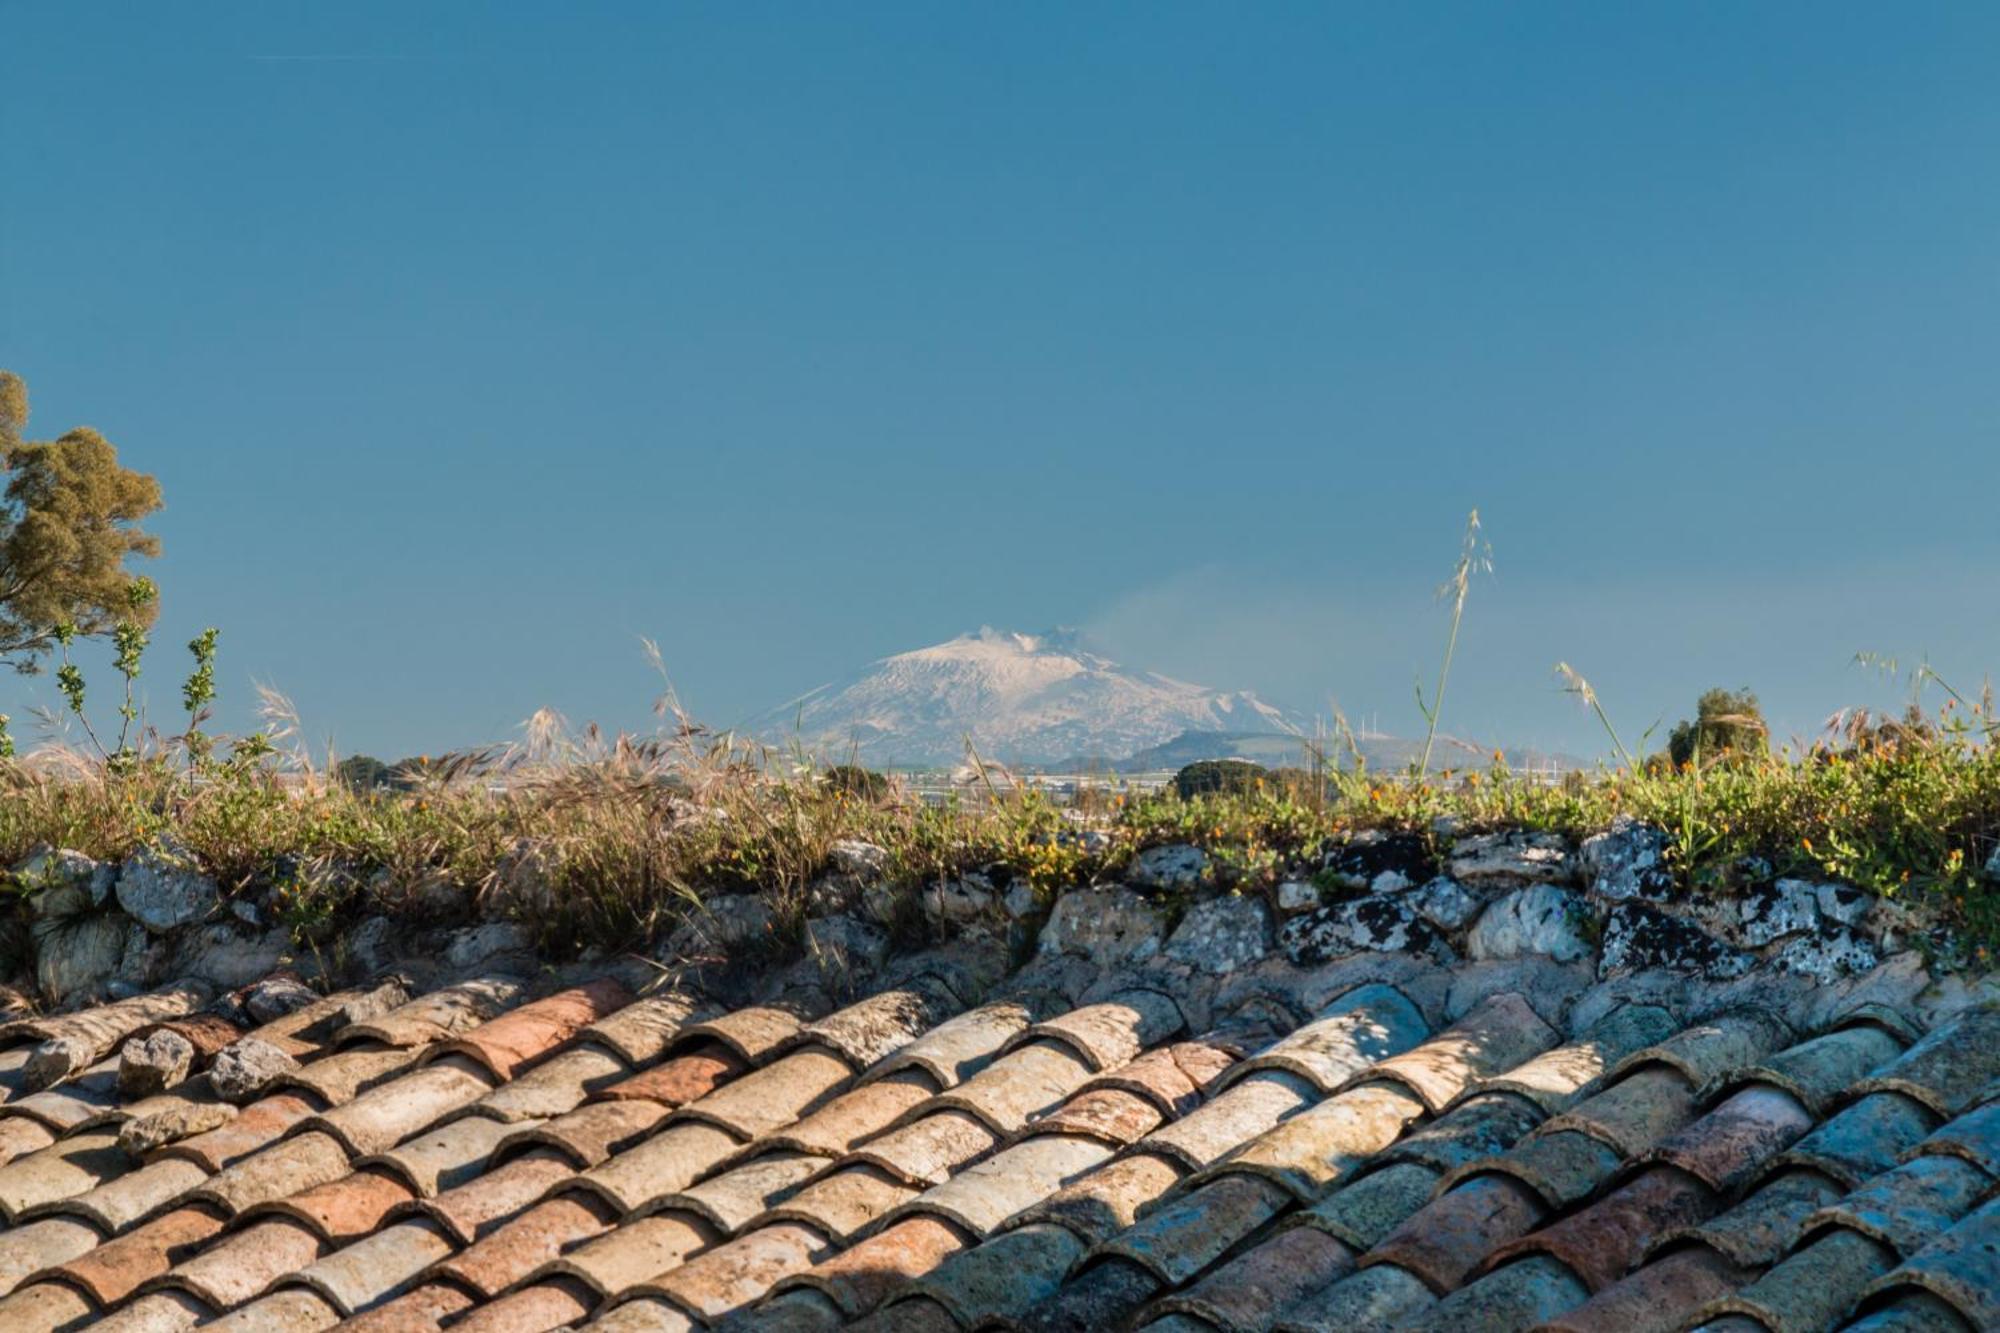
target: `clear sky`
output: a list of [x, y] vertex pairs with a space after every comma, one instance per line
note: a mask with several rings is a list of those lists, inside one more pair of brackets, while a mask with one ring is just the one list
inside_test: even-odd
[[[253, 677], [291, 693], [314, 731], [385, 757], [501, 738], [538, 705], [609, 725], [646, 726], [653, 683], [636, 641], [656, 637], [692, 709], [726, 724], [867, 660], [979, 626], [1083, 625], [1129, 661], [1415, 732], [1412, 677], [1433, 671], [1446, 624], [1430, 593], [1449, 571], [1466, 509], [1482, 508], [1497, 570], [1471, 597], [1446, 729], [1597, 752], [1595, 725], [1553, 682], [1558, 658], [1585, 671], [1628, 733], [1684, 710], [1707, 684], [1753, 685], [1782, 732], [1895, 691], [1850, 664], [1857, 649], [1920, 658], [1974, 684], [2000, 657], [2000, 12], [1992, 4], [1074, 5], [314, 4], [86, 5], [0, 0], [0, 362], [28, 378], [38, 437], [91, 423], [165, 486], [162, 624], [146, 681], [156, 712], [171, 713], [191, 633], [219, 625], [224, 724], [244, 727]], [[49, 684], [1, 678], [0, 709], [23, 715]]]

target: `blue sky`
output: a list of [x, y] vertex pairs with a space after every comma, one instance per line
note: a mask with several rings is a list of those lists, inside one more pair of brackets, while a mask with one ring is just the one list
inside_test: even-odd
[[[2000, 96], [1991, 77], [2000, 10], [1988, 5], [968, 5], [0, 5], [8, 205], [0, 215], [0, 361], [29, 379], [39, 435], [95, 424], [165, 487], [162, 619], [147, 682], [156, 712], [172, 711], [187, 637], [220, 625], [224, 723], [245, 727], [252, 678], [288, 691], [315, 733], [385, 756], [500, 738], [538, 705], [610, 725], [645, 726], [653, 685], [637, 636], [656, 637], [691, 707], [727, 723], [869, 659], [980, 625], [1081, 624], [1130, 661], [1414, 732], [1413, 676], [1433, 670], [1445, 623], [1430, 591], [1449, 572], [1466, 510], [1483, 510], [1497, 573], [1473, 591], [1446, 729], [1596, 752], [1595, 724], [1554, 686], [1558, 658], [1582, 668], [1631, 734], [1717, 683], [1757, 687], [1781, 732], [1897, 691], [1850, 664], [1857, 649], [1895, 654], [1973, 683], [2000, 660], [2000, 337]], [[22, 715], [48, 684], [6, 678], [0, 709]]]

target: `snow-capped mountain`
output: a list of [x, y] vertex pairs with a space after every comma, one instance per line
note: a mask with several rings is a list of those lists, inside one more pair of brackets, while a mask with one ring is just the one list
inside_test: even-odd
[[1121, 757], [1191, 732], [1300, 732], [1298, 721], [1247, 692], [1221, 691], [1122, 666], [1083, 648], [1072, 630], [1033, 635], [984, 628], [937, 645], [890, 656], [746, 722], [741, 730], [778, 745], [798, 744], [825, 758], [880, 766], [951, 767], [964, 761], [968, 735], [982, 757], [1012, 764], [1049, 763], [1080, 755]]

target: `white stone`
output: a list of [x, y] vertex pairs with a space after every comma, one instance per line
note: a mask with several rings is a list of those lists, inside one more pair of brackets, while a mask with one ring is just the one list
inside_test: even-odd
[[830, 857], [835, 867], [842, 873], [861, 878], [867, 878], [881, 874], [887, 863], [888, 853], [885, 848], [862, 840], [847, 839], [836, 841], [830, 849]]
[[98, 861], [74, 850], [43, 848], [26, 857], [12, 868], [12, 875], [22, 887], [34, 893], [33, 905], [36, 916], [64, 916], [103, 906], [108, 899], [117, 874], [116, 865]]
[[455, 970], [470, 969], [496, 956], [511, 952], [524, 952], [533, 948], [533, 938], [530, 932], [518, 925], [507, 922], [491, 922], [455, 932], [445, 950], [445, 965]]
[[1134, 857], [1124, 876], [1127, 882], [1141, 888], [1170, 891], [1191, 888], [1199, 884], [1208, 863], [1207, 853], [1189, 844], [1166, 844], [1145, 849]]
[[1003, 898], [1003, 907], [1009, 918], [1018, 921], [1027, 919], [1037, 915], [1042, 911], [1042, 902], [1030, 883], [1024, 879], [1017, 879], [1008, 888]]
[[696, 956], [718, 950], [727, 950], [770, 939], [774, 924], [772, 914], [760, 894], [748, 893], [718, 896], [704, 901], [689, 918], [670, 935], [667, 944], [667, 954], [672, 957]]
[[1279, 943], [1289, 960], [1301, 966], [1317, 966], [1353, 954], [1367, 952], [1426, 952], [1438, 943], [1434, 931], [1412, 911], [1403, 898], [1370, 897], [1335, 903], [1289, 919], [1279, 933]]
[[195, 1055], [193, 1044], [185, 1037], [169, 1028], [160, 1028], [145, 1036], [128, 1039], [121, 1050], [117, 1079], [119, 1093], [122, 1100], [131, 1101], [157, 1094], [186, 1077]]
[[216, 922], [181, 933], [172, 940], [173, 974], [198, 977], [228, 991], [260, 981], [283, 962], [289, 950], [290, 938], [282, 928], [260, 933], [246, 933], [232, 923]]
[[1064, 953], [1088, 958], [1101, 967], [1124, 966], [1152, 958], [1160, 952], [1165, 918], [1159, 908], [1125, 889], [1077, 889], [1060, 895], [1039, 937], [1038, 948], [1042, 954]]
[[193, 868], [185, 856], [171, 850], [150, 846], [142, 849], [123, 864], [116, 885], [117, 900], [126, 913], [156, 934], [200, 920], [216, 907], [221, 897], [216, 883]]
[[1258, 897], [1222, 896], [1195, 904], [1187, 912], [1165, 947], [1166, 956], [1212, 975], [1226, 975], [1261, 958], [1270, 950], [1272, 925], [1269, 907]]
[[1419, 915], [1440, 929], [1449, 932], [1457, 931], [1474, 919], [1485, 900], [1448, 877], [1441, 876], [1431, 881], [1415, 892], [1410, 899], [1411, 906]]
[[1318, 887], [1308, 881], [1289, 880], [1279, 883], [1276, 891], [1277, 903], [1280, 911], [1290, 914], [1311, 910], [1320, 905], [1321, 895]]
[[295, 1060], [282, 1050], [254, 1036], [246, 1036], [222, 1049], [211, 1061], [208, 1073], [210, 1084], [225, 1101], [240, 1105], [256, 1098], [279, 1077], [297, 1067]]
[[1578, 851], [1578, 862], [1590, 890], [1599, 897], [1613, 901], [1639, 899], [1658, 901], [1667, 897], [1673, 888], [1673, 877], [1665, 861], [1669, 838], [1664, 830], [1626, 815], [1619, 815], [1609, 828], [1584, 840]]
[[116, 973], [124, 953], [128, 923], [121, 915], [113, 914], [48, 919], [33, 923], [30, 936], [34, 939], [36, 982], [47, 999], [61, 1006], [99, 991]]
[[1770, 886], [1749, 889], [1735, 900], [1735, 935], [1738, 943], [1751, 948], [1761, 947], [1776, 940], [1813, 929], [1819, 922], [1816, 886], [1809, 882], [1795, 879], [1780, 879]]
[[921, 901], [926, 914], [936, 920], [954, 924], [966, 924], [986, 917], [994, 905], [994, 893], [983, 877], [969, 876], [958, 879], [942, 881], [922, 891]]
[[1876, 906], [1876, 896], [1855, 886], [1836, 882], [1825, 882], [1817, 885], [1814, 890], [1816, 903], [1821, 917], [1851, 926], [1856, 925], [1869, 916]]
[[1512, 892], [1489, 906], [1474, 925], [1465, 943], [1469, 954], [1476, 961], [1543, 955], [1565, 962], [1589, 957], [1595, 952], [1583, 929], [1589, 913], [1580, 895], [1548, 885], [1535, 885]]
[[1562, 883], [1572, 879], [1574, 868], [1567, 841], [1557, 834], [1512, 831], [1465, 838], [1456, 844], [1448, 861], [1451, 877], [1471, 886], [1509, 886], [1534, 883]]
[[1821, 921], [1813, 931], [1792, 937], [1768, 956], [1778, 970], [1806, 976], [1824, 984], [1851, 974], [1866, 972], [1877, 965], [1880, 957], [1867, 939], [1849, 927], [1834, 921]]

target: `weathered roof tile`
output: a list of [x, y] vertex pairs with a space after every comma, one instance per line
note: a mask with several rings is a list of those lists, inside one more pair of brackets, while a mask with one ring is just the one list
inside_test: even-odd
[[1156, 1315], [1183, 1313], [1199, 1317], [1197, 1326], [1231, 1331], [1269, 1328], [1278, 1312], [1300, 1297], [1331, 1285], [1354, 1270], [1354, 1251], [1328, 1233], [1311, 1227], [1297, 1227], [1282, 1232], [1250, 1249], [1182, 1293], [1163, 1298], [1151, 1308]]
[[308, 1120], [302, 1128], [321, 1132], [338, 1140], [356, 1157], [379, 1153], [481, 1097], [491, 1088], [490, 1074], [462, 1056], [453, 1055], [442, 1062], [421, 1067], [361, 1094], [354, 1100]]
[[1375, 1169], [1315, 1204], [1297, 1217], [1298, 1223], [1323, 1229], [1359, 1253], [1373, 1249], [1432, 1197], [1439, 1179], [1436, 1172], [1420, 1164], [1406, 1162]]
[[785, 1152], [761, 1156], [683, 1189], [656, 1196], [641, 1203], [638, 1212], [679, 1211], [698, 1215], [725, 1236], [736, 1232], [771, 1207], [794, 1194], [802, 1184], [831, 1163], [827, 1157]]
[[90, 1254], [103, 1238], [95, 1228], [76, 1218], [49, 1217], [7, 1230], [0, 1242], [0, 1297], [10, 1293], [25, 1279], [46, 1269], [67, 1263]]
[[572, 1175], [575, 1168], [564, 1155], [551, 1149], [537, 1149], [429, 1198], [401, 1205], [432, 1219], [459, 1244], [469, 1245], [500, 1223], [544, 1197]]
[[[220, 1231], [222, 1220], [203, 1208], [181, 1208], [165, 1214], [117, 1238], [65, 1260], [45, 1262], [49, 1274], [86, 1290], [101, 1308], [116, 1304], [132, 1293], [141, 1283], [164, 1273]], [[27, 1227], [8, 1235], [7, 1247], [22, 1243]]]
[[506, 1124], [480, 1116], [465, 1116], [440, 1126], [418, 1132], [387, 1151], [356, 1159], [356, 1167], [372, 1166], [396, 1173], [424, 1198], [469, 1182], [480, 1175], [498, 1144], [513, 1131]]
[[1048, 1109], [1083, 1085], [1093, 1071], [1089, 1060], [1067, 1044], [1038, 1039], [1007, 1052], [971, 1078], [906, 1115], [906, 1121], [952, 1107], [972, 1114], [1000, 1135], [1012, 1134], [1037, 1113]]
[[630, 992], [614, 979], [605, 978], [524, 1004], [438, 1045], [425, 1054], [428, 1061], [446, 1054], [462, 1054], [484, 1065], [498, 1080], [505, 1081], [538, 1058], [548, 1054], [584, 1028], [631, 1002]]
[[1020, 999], [1008, 999], [988, 1003], [946, 1020], [878, 1062], [867, 1075], [878, 1080], [908, 1070], [924, 1070], [941, 1089], [954, 1086], [990, 1062], [1008, 1041], [1037, 1018], [1037, 1009]]
[[583, 1045], [558, 1054], [487, 1093], [471, 1109], [472, 1113], [511, 1123], [552, 1117], [572, 1111], [589, 1095], [620, 1080], [628, 1075], [628, 1067], [620, 1057], [599, 1045]]
[[128, 1169], [129, 1160], [118, 1146], [116, 1132], [98, 1131], [77, 1134], [58, 1140], [49, 1147], [20, 1158], [0, 1168], [0, 1211], [11, 1221], [20, 1221], [24, 1212], [39, 1205], [84, 1194]]
[[1808, 1215], [1839, 1197], [1842, 1187], [1833, 1179], [1814, 1170], [1798, 1169], [1781, 1173], [1752, 1192], [1732, 1208], [1699, 1224], [1667, 1230], [1654, 1244], [1655, 1253], [1695, 1240], [1744, 1268], [1762, 1268], [1774, 1262], [1796, 1243]]
[[355, 1314], [389, 1297], [416, 1279], [420, 1271], [454, 1252], [451, 1242], [428, 1220], [409, 1219], [391, 1225], [328, 1254], [284, 1281], [305, 1286], [327, 1299], [344, 1316]]
[[189, 1201], [210, 1203], [233, 1215], [261, 1203], [271, 1202], [329, 1182], [348, 1173], [348, 1157], [339, 1143], [325, 1133], [307, 1132], [265, 1148], [224, 1169], [190, 1194]]
[[1884, 1091], [1867, 1094], [1816, 1127], [1773, 1160], [1773, 1169], [1801, 1166], [1824, 1172], [1850, 1187], [1890, 1167], [1899, 1157], [1919, 1143], [1936, 1123], [1936, 1115], [1921, 1103], [1902, 1094]]
[[1262, 1071], [1282, 1071], [1296, 1076], [1323, 1096], [1382, 1060], [1397, 1055], [1423, 1040], [1429, 1029], [1420, 1012], [1398, 989], [1374, 983], [1348, 992], [1322, 1011], [1319, 1017], [1229, 1070], [1216, 1084], [1222, 1090]]
[[1364, 1263], [1391, 1263], [1414, 1274], [1441, 1294], [1459, 1286], [1483, 1258], [1501, 1245], [1525, 1235], [1543, 1220], [1547, 1211], [1543, 1201], [1517, 1180], [1502, 1175], [1479, 1176], [1427, 1203], [1365, 1256]]
[[1191, 1184], [1226, 1174], [1255, 1174], [1288, 1190], [1303, 1202], [1312, 1202], [1368, 1158], [1392, 1145], [1407, 1126], [1424, 1116], [1424, 1104], [1401, 1084], [1377, 1083], [1352, 1088], [1326, 1100], [1262, 1134], [1215, 1166], [1193, 1177]]
[[415, 1195], [407, 1184], [384, 1173], [364, 1170], [345, 1174], [324, 1183], [248, 1209], [249, 1216], [286, 1216], [308, 1227], [330, 1245], [339, 1246], [359, 1239], [375, 1231], [396, 1207], [409, 1203]]
[[1751, 1180], [1768, 1160], [1802, 1136], [1812, 1125], [1811, 1113], [1791, 1094], [1769, 1085], [1753, 1084], [1733, 1094], [1694, 1123], [1668, 1137], [1640, 1160], [1668, 1162], [1694, 1175], [1719, 1192], [1730, 1193]]
[[314, 1112], [312, 1103], [296, 1093], [284, 1093], [262, 1098], [241, 1109], [237, 1115], [219, 1127], [170, 1144], [158, 1150], [156, 1156], [189, 1160], [212, 1174], [272, 1144]]
[[535, 1267], [533, 1274], [536, 1280], [557, 1275], [580, 1281], [601, 1295], [615, 1295], [676, 1266], [720, 1239], [718, 1233], [703, 1220], [690, 1214], [660, 1214], [624, 1222]]
[[1055, 1224], [1063, 1227], [1090, 1244], [1100, 1243], [1136, 1221], [1139, 1213], [1179, 1183], [1185, 1169], [1176, 1160], [1148, 1152], [1134, 1152], [1111, 1161], [1018, 1213], [1007, 1225]]
[[1917, 1286], [1942, 1299], [1976, 1329], [2000, 1328], [2000, 1247], [2000, 1199], [1988, 1201], [1876, 1282], [1863, 1295], [1904, 1286]]
[[674, 1124], [574, 1178], [573, 1188], [594, 1193], [610, 1202], [623, 1214], [647, 1201], [686, 1187], [725, 1159], [735, 1149], [737, 1140], [727, 1132], [705, 1123]]
[[785, 1042], [785, 1047], [817, 1045], [839, 1052], [854, 1071], [869, 1068], [963, 1008], [952, 990], [935, 975], [924, 974], [808, 1024]]
[[321, 1255], [326, 1246], [312, 1230], [288, 1218], [263, 1219], [232, 1233], [161, 1275], [142, 1284], [141, 1291], [169, 1288], [190, 1292], [217, 1310], [226, 1310], [260, 1295], [280, 1277], [308, 1266]]
[[1395, 1055], [1349, 1077], [1349, 1086], [1362, 1081], [1394, 1080], [1414, 1091], [1435, 1114], [1479, 1081], [1522, 1064], [1555, 1044], [1557, 1035], [1519, 994], [1503, 993], [1491, 997], [1449, 1029], [1411, 1049]]
[[950, 1255], [968, 1247], [966, 1237], [955, 1226], [932, 1216], [914, 1216], [899, 1221], [807, 1271], [793, 1275], [775, 1284], [778, 1291], [797, 1286], [813, 1289], [830, 1299], [851, 1318], [859, 1318], [879, 1305], [891, 1292], [913, 1278], [930, 1271]]
[[1548, 1333], [1639, 1333], [1644, 1330], [1677, 1328], [1685, 1316], [1718, 1296], [1733, 1291], [1754, 1275], [1715, 1251], [1697, 1246], [1676, 1252], [1642, 1268], [1574, 1308], [1554, 1316], [1540, 1327]]
[[1154, 990], [1126, 990], [1106, 1001], [1085, 1006], [1029, 1027], [1009, 1043], [1012, 1048], [1040, 1038], [1061, 1042], [1085, 1057], [1095, 1072], [1104, 1073], [1130, 1062], [1142, 1051], [1174, 1035], [1184, 1024], [1179, 1008], [1170, 998]]
[[593, 1102], [548, 1122], [513, 1127], [495, 1150], [500, 1159], [517, 1152], [545, 1146], [561, 1152], [581, 1168], [594, 1166], [644, 1140], [665, 1116], [667, 1109], [654, 1102], [643, 1100]]
[[762, 1296], [780, 1278], [806, 1269], [829, 1249], [825, 1237], [815, 1229], [794, 1223], [776, 1223], [718, 1246], [636, 1287], [635, 1294], [661, 1296], [687, 1312], [713, 1321]]
[[525, 988], [517, 979], [496, 976], [468, 980], [424, 994], [378, 1017], [346, 1026], [336, 1035], [336, 1044], [344, 1047], [360, 1042], [375, 1042], [389, 1047], [415, 1048], [461, 1035], [503, 1013], [524, 998]]
[[433, 1275], [452, 1280], [490, 1298], [519, 1280], [569, 1247], [605, 1231], [611, 1210], [599, 1200], [588, 1196], [562, 1195], [533, 1206], [461, 1252], [436, 1265]]
[[866, 1164], [853, 1164], [839, 1168], [803, 1186], [796, 1194], [773, 1205], [752, 1224], [785, 1220], [805, 1222], [843, 1244], [897, 1206], [917, 1196], [919, 1189]]
[[974, 1236], [984, 1236], [1008, 1218], [1107, 1160], [1114, 1149], [1097, 1139], [1061, 1134], [1033, 1136], [965, 1169], [888, 1214], [891, 1220], [917, 1215], [941, 1216]]
[[785, 1054], [769, 1064], [745, 1074], [672, 1113], [675, 1120], [701, 1121], [727, 1129], [742, 1143], [788, 1124], [824, 1102], [852, 1082], [854, 1070], [844, 1057], [818, 1047], [805, 1047]]
[[1716, 1210], [1715, 1193], [1698, 1179], [1672, 1166], [1655, 1166], [1584, 1209], [1495, 1251], [1485, 1264], [1489, 1269], [1535, 1254], [1551, 1255], [1595, 1290], [1610, 1285], [1636, 1264], [1663, 1232], [1700, 1221]]

